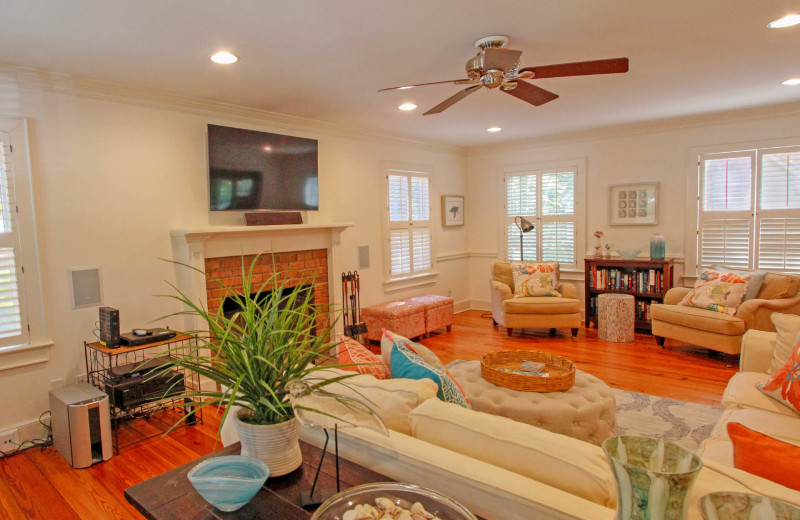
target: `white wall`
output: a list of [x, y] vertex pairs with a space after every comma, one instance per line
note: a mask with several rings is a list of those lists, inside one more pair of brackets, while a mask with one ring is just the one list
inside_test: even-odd
[[382, 284], [382, 223], [384, 207], [380, 163], [386, 161], [427, 164], [433, 167], [434, 217], [438, 254], [467, 251], [467, 238], [465, 228], [443, 231], [438, 224], [439, 194], [465, 194], [465, 162], [462, 151], [376, 139], [362, 139], [330, 130], [322, 124], [318, 133], [311, 124], [300, 130], [283, 127], [279, 124], [244, 122], [220, 113], [212, 117], [175, 109], [152, 108], [138, 103], [122, 103], [5, 84], [0, 85], [0, 115], [29, 117], [34, 191], [47, 329], [54, 343], [47, 363], [0, 371], [0, 431], [35, 421], [48, 406], [48, 393], [52, 380], [62, 379], [67, 385], [74, 382], [77, 375], [85, 372], [83, 341], [93, 339], [92, 331], [98, 318], [97, 308], [71, 310], [67, 271], [68, 267], [101, 265], [105, 304], [120, 309], [122, 330], [153, 325], [151, 321], [177, 309], [170, 300], [154, 296], [170, 292], [165, 280], [175, 281], [175, 268], [159, 258], [171, 258], [170, 229], [242, 222], [241, 215], [211, 217], [207, 209], [206, 124], [213, 123], [319, 139], [320, 157], [320, 212], [309, 212], [310, 222], [351, 222], [356, 225], [342, 233], [341, 265], [344, 270], [357, 269], [357, 245], [370, 245], [372, 266], [361, 273], [362, 303], [366, 305], [409, 294], [434, 293], [447, 294], [449, 288], [457, 301], [469, 301], [469, 287], [456, 281], [466, 278], [467, 256], [439, 265], [442, 274], [436, 284], [385, 295]]
[[[746, 119], [720, 115], [717, 123], [709, 116], [701, 121], [674, 122], [613, 132], [613, 136], [605, 137], [598, 131], [571, 138], [553, 138], [544, 143], [535, 141], [471, 149], [467, 161], [467, 225], [470, 247], [470, 291], [473, 307], [488, 308], [489, 301], [488, 274], [492, 262], [504, 253], [502, 239], [498, 232], [504, 195], [500, 179], [506, 166], [585, 158], [587, 162], [587, 224], [586, 243], [578, 249], [579, 255], [591, 250], [594, 243], [593, 231], [599, 230], [605, 233], [604, 240], [621, 249], [637, 248], [649, 254], [649, 240], [652, 233], [659, 232], [665, 236], [668, 256], [682, 258], [686, 252], [687, 223], [685, 219], [687, 202], [686, 183], [692, 169], [696, 170], [696, 154], [693, 158], [689, 149], [747, 142], [792, 138], [800, 143], [800, 114], [796, 109], [788, 114], [754, 117], [751, 112]], [[659, 181], [659, 220], [656, 226], [608, 226], [609, 185], [614, 184]], [[583, 295], [583, 283], [578, 282], [579, 294]]]

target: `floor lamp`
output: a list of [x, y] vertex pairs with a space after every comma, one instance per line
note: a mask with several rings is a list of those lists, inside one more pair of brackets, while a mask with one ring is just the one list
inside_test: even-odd
[[523, 217], [518, 216], [514, 218], [514, 222], [520, 231], [520, 260], [524, 262], [523, 237], [523, 233], [527, 233], [535, 229], [535, 225]]

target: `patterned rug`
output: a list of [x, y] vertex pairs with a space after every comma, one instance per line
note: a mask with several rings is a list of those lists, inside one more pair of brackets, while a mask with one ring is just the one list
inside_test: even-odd
[[613, 389], [617, 403], [617, 428], [619, 434], [630, 435], [642, 435], [670, 441], [695, 452], [699, 446], [709, 435], [722, 412], [721, 408], [687, 402], [617, 389]]

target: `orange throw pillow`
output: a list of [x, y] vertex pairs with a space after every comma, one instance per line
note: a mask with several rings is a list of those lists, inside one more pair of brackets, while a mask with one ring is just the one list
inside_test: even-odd
[[797, 462], [800, 458], [800, 446], [782, 441], [748, 428], [739, 423], [728, 423], [727, 430], [734, 447], [734, 467], [767, 479], [792, 489], [800, 491], [800, 474], [797, 470]]
[[356, 366], [341, 367], [342, 370], [354, 371], [360, 373], [372, 375], [378, 379], [386, 379], [390, 378], [390, 370], [383, 361], [382, 358], [371, 352], [357, 341], [343, 335], [339, 337], [341, 342], [338, 346], [338, 363], [342, 365], [354, 364]]
[[756, 387], [766, 395], [791, 408], [796, 412], [800, 413], [800, 342], [799, 340], [792, 350], [789, 358], [782, 368], [775, 371], [768, 381], [756, 384]]

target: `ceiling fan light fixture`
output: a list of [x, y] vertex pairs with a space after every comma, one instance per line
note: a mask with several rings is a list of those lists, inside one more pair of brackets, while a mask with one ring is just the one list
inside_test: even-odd
[[211, 61], [218, 64], [231, 64], [237, 62], [239, 59], [239, 57], [229, 52], [225, 51], [220, 51], [210, 56]]
[[781, 83], [782, 85], [791, 86], [796, 86], [800, 85], [800, 78], [792, 78]]
[[789, 27], [800, 24], [800, 15], [796, 14], [791, 14], [770, 22], [767, 26], [774, 29], [777, 28], [784, 28]]
[[417, 108], [417, 105], [412, 103], [405, 103], [401, 105], [397, 108], [403, 111], [409, 111], [413, 110]]
[[497, 126], [493, 127], [487, 128], [487, 131], [491, 133], [495, 133], [500, 131], [503, 129], [500, 127], [495, 127]]

